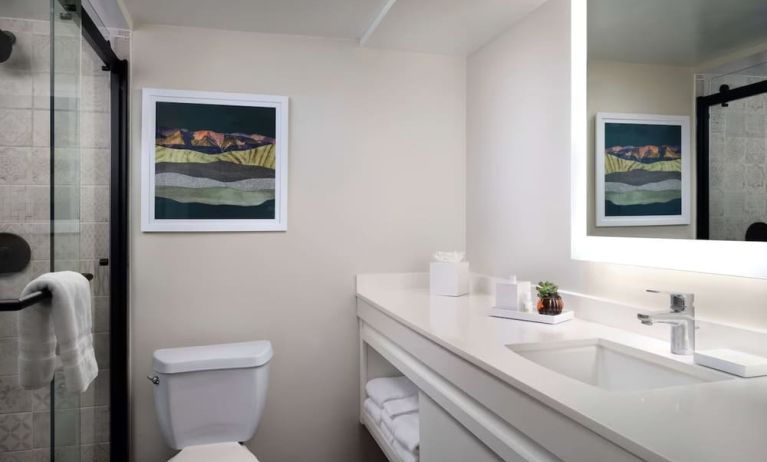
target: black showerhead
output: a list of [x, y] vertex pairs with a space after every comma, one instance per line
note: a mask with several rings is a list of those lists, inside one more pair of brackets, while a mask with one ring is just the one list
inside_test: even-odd
[[0, 63], [7, 61], [11, 55], [13, 46], [16, 41], [16, 38], [14, 34], [10, 32], [0, 30]]

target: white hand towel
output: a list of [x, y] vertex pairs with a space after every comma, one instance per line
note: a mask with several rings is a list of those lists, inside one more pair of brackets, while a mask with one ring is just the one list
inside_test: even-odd
[[404, 447], [397, 441], [395, 439], [393, 445], [395, 452], [402, 462], [418, 462], [419, 458], [419, 454], [418, 451], [409, 451]]
[[369, 398], [364, 401], [363, 406], [364, 410], [368, 415], [375, 423], [377, 425], [379, 425], [381, 421], [382, 413], [381, 409]]
[[371, 379], [366, 385], [366, 394], [381, 408], [385, 402], [395, 399], [398, 399], [416, 395], [418, 391], [414, 384], [404, 376], [390, 377]]
[[383, 404], [383, 412], [393, 419], [401, 415], [417, 412], [419, 408], [418, 395], [414, 395], [406, 398], [397, 399], [388, 401]]
[[394, 421], [394, 434], [395, 440], [401, 444], [406, 449], [412, 452], [419, 447], [420, 439], [420, 430], [419, 413], [412, 413], [399, 416]]
[[41, 290], [51, 291], [51, 298], [22, 310], [19, 315], [19, 355], [18, 359], [20, 383], [25, 389], [37, 389], [48, 385], [52, 379], [56, 368], [57, 350], [63, 372], [66, 389], [71, 392], [78, 393], [85, 391], [98, 374], [98, 370], [93, 347], [90, 285], [87, 279], [79, 273], [68, 271], [44, 274], [28, 284], [22, 292], [22, 296]]

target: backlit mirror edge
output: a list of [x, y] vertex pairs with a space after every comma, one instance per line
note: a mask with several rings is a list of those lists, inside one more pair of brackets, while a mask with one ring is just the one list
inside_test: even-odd
[[587, 231], [587, 206], [588, 196], [587, 173], [588, 156], [587, 147], [587, 54], [587, 0], [570, 0], [571, 4], [571, 172], [571, 259], [618, 264], [767, 279], [767, 244], [754, 242], [710, 241], [651, 238], [608, 237], [588, 236]]

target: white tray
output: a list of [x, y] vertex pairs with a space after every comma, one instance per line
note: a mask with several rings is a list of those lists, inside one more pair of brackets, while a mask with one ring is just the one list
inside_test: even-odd
[[698, 351], [694, 353], [694, 363], [733, 374], [743, 377], [757, 377], [767, 375], [767, 358], [728, 349], [716, 349], [710, 350]]
[[574, 311], [564, 311], [557, 315], [542, 315], [536, 312], [523, 312], [505, 308], [491, 307], [490, 316], [517, 320], [550, 324], [557, 324], [574, 319]]

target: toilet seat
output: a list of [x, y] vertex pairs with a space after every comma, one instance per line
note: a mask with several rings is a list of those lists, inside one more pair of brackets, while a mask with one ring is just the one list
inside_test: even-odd
[[220, 443], [191, 446], [184, 448], [183, 450], [167, 462], [209, 462], [213, 461], [220, 462], [258, 462], [258, 460], [246, 447], [235, 442], [230, 442], [226, 443]]

